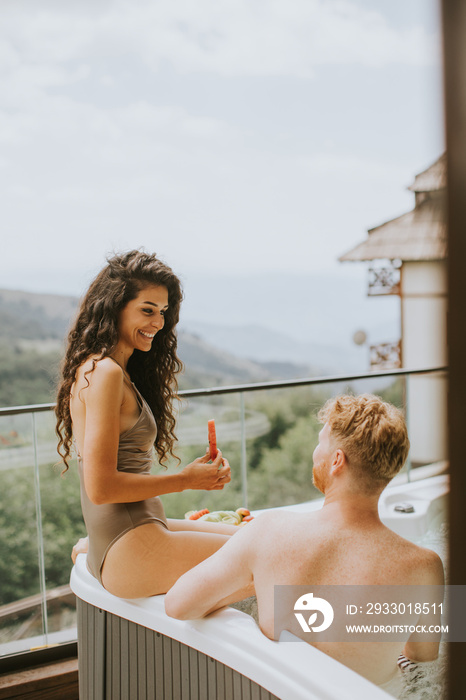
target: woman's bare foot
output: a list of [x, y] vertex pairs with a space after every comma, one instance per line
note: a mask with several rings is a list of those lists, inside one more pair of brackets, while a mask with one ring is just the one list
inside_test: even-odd
[[76, 559], [78, 554], [83, 553], [87, 553], [89, 544], [88, 537], [80, 538], [77, 543], [73, 546], [71, 556], [74, 565], [76, 563]]

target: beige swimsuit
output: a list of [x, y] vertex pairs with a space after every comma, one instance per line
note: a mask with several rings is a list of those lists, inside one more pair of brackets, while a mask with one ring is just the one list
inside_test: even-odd
[[[106, 555], [112, 545], [124, 534], [140, 525], [152, 522], [160, 522], [167, 528], [166, 518], [160, 497], [149, 498], [142, 501], [125, 503], [110, 503], [98, 505], [92, 503], [87, 495], [84, 484], [82, 459], [78, 452], [78, 464], [81, 487], [81, 502], [83, 516], [89, 539], [89, 548], [87, 556], [87, 565], [92, 574], [102, 583], [101, 573]], [[120, 434], [117, 462], [117, 471], [145, 474], [149, 474], [153, 463], [153, 445], [157, 430], [153, 415], [148, 405], [133, 383], [132, 387], [136, 393], [141, 410], [136, 423], [129, 429]]]

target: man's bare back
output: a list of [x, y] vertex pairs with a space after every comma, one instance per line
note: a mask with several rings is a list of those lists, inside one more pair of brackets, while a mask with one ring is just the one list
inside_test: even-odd
[[[253, 570], [261, 630], [272, 640], [277, 633], [274, 618], [274, 585], [304, 586], [333, 585], [391, 585], [396, 586], [438, 584], [443, 583], [443, 569], [439, 557], [430, 550], [419, 547], [399, 536], [381, 523], [369, 523], [366, 518], [349, 518], [330, 505], [318, 511], [305, 514], [282, 511], [278, 513], [269, 512], [259, 517], [248, 533], [250, 537], [249, 545], [254, 552]], [[398, 642], [360, 642], [356, 645], [345, 642], [320, 642], [313, 645], [376, 683], [386, 683], [396, 670], [396, 659], [404, 646]]]

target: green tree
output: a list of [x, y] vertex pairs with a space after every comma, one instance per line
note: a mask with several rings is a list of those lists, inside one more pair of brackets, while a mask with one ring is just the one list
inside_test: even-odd
[[251, 471], [248, 480], [249, 503], [251, 508], [273, 507], [292, 504], [320, 497], [320, 492], [312, 485], [312, 455], [318, 440], [318, 433], [321, 427], [313, 416], [299, 417], [293, 426], [288, 429], [280, 438], [277, 446], [264, 450], [257, 468]]
[[17, 471], [3, 471], [1, 476], [2, 482], [2, 487], [0, 499], [0, 603], [4, 604], [37, 593], [39, 588], [38, 547], [36, 524], [36, 512], [32, 469], [23, 469]]
[[47, 588], [51, 588], [68, 583], [72, 564], [70, 556], [72, 548], [78, 539], [86, 534], [80, 503], [80, 488], [79, 477], [76, 463], [72, 462], [68, 471], [63, 476], [59, 475], [62, 468], [52, 465], [41, 468], [41, 488], [42, 526], [44, 541], [45, 570]]
[[[2, 492], [0, 498], [0, 600], [3, 604], [38, 593], [40, 589], [38, 543], [35, 486], [32, 468], [2, 472]], [[47, 589], [68, 583], [72, 564], [70, 557], [72, 547], [79, 537], [86, 534], [80, 507], [79, 478], [74, 467], [64, 477], [60, 477], [56, 467], [48, 465], [40, 467], [42, 526], [44, 549], [46, 581]]]
[[57, 375], [60, 356], [58, 352], [40, 353], [33, 350], [24, 350], [19, 346], [8, 346], [3, 343], [0, 347], [0, 406], [13, 406], [52, 402], [54, 399]]

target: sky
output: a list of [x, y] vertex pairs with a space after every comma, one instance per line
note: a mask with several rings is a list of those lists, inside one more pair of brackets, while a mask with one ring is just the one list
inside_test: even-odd
[[413, 208], [413, 194], [405, 190], [415, 176], [439, 157], [444, 150], [439, 13], [435, 0], [196, 0], [2, 0], [0, 4], [0, 206], [1, 226], [0, 287], [80, 295], [111, 252], [141, 247], [155, 252], [187, 281], [200, 277], [214, 286], [243, 275], [249, 278], [274, 273], [305, 275], [361, 275], [361, 265], [338, 264], [338, 257], [365, 238], [368, 229]]

